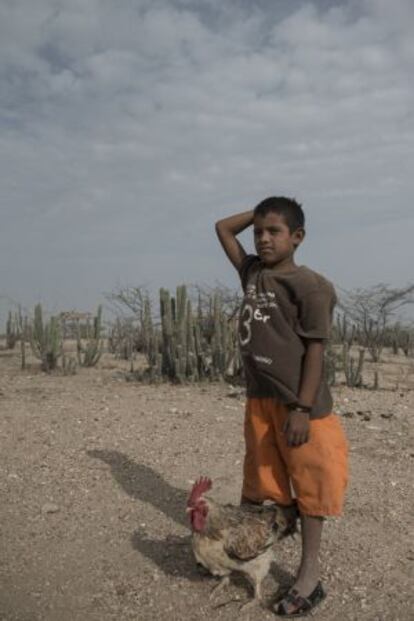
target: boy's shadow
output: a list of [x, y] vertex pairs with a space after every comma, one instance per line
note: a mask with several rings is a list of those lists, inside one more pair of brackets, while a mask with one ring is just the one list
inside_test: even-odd
[[[178, 524], [189, 528], [188, 518], [185, 512], [186, 504], [189, 492], [173, 486], [164, 480], [161, 475], [148, 466], [134, 462], [122, 453], [114, 450], [102, 450], [96, 449], [87, 451], [88, 456], [101, 460], [110, 466], [113, 477], [128, 495], [143, 502], [150, 503], [158, 510]], [[196, 564], [191, 548], [191, 535], [179, 536], [172, 534], [163, 539], [155, 539], [148, 536], [142, 528], [136, 528], [131, 537], [132, 547], [156, 564], [164, 574], [183, 577], [193, 581], [205, 580], [211, 575]], [[281, 585], [285, 586], [291, 584], [293, 577], [274, 562], [271, 572], [275, 580]]]
[[161, 475], [148, 466], [134, 462], [123, 453], [113, 450], [104, 450], [94, 449], [86, 452], [91, 457], [100, 459], [110, 466], [113, 477], [129, 496], [150, 504], [177, 523], [188, 528], [189, 524], [185, 510], [189, 493], [179, 488], [174, 487], [164, 480]]

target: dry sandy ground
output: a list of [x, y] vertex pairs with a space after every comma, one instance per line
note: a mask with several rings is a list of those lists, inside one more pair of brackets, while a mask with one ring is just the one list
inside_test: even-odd
[[[17, 353], [0, 352], [0, 518], [1, 522], [0, 617], [1, 621], [108, 621], [276, 619], [266, 607], [240, 614], [239, 606], [250, 594], [241, 578], [213, 602], [208, 598], [215, 580], [198, 572], [190, 550], [189, 531], [184, 509], [191, 482], [200, 474], [211, 475], [218, 500], [237, 502], [241, 483], [243, 398], [230, 398], [227, 385], [183, 386], [147, 386], [125, 381], [108, 356], [99, 367], [66, 377], [42, 375], [35, 366], [21, 373]], [[414, 550], [410, 520], [414, 510], [409, 499], [414, 452], [409, 436], [413, 415], [414, 393], [403, 379], [409, 376], [398, 368], [409, 363], [402, 358], [399, 366], [389, 365], [389, 387], [399, 382], [399, 390], [351, 390], [344, 387], [335, 388], [336, 405], [348, 434], [350, 446], [351, 480], [344, 518], [326, 523], [322, 558], [324, 579], [329, 595], [314, 615], [317, 620], [402, 621], [413, 619], [412, 574]], [[281, 546], [278, 559], [266, 581], [266, 593], [269, 603], [280, 585], [290, 584], [299, 558], [300, 542], [288, 540]]]

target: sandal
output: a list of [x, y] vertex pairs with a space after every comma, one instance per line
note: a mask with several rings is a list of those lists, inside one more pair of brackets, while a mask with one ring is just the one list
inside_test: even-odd
[[[299, 617], [308, 615], [326, 596], [326, 593], [320, 581], [319, 581], [315, 588], [309, 596], [305, 598], [299, 595], [296, 589], [293, 589], [288, 592], [279, 603], [277, 609], [273, 611], [279, 616], [289, 618]], [[287, 612], [292, 606], [294, 607], [291, 613]]]

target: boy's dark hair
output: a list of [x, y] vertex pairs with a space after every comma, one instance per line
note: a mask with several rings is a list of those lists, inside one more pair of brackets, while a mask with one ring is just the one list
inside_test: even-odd
[[301, 204], [300, 204], [294, 199], [281, 196], [279, 197], [270, 197], [265, 199], [256, 206], [254, 210], [254, 216], [259, 216], [264, 217], [270, 212], [277, 213], [284, 217], [286, 223], [291, 233], [292, 233], [299, 228], [304, 228], [305, 223], [305, 219]]

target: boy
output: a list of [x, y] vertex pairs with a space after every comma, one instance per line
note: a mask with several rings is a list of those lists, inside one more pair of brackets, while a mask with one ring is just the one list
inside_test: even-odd
[[[305, 236], [304, 215], [301, 207], [295, 200], [283, 197], [272, 197], [263, 201], [252, 211], [240, 213], [217, 222], [216, 231], [226, 254], [239, 273], [245, 295], [239, 319], [239, 340], [245, 371], [247, 390], [245, 429], [246, 448], [242, 496], [242, 502], [260, 503], [268, 499], [288, 508], [297, 503], [301, 518], [302, 558], [294, 585], [274, 607], [279, 616], [291, 617], [306, 614], [326, 596], [319, 578], [319, 552], [324, 516], [340, 516], [347, 479], [347, 450], [346, 441], [338, 419], [332, 412], [332, 399], [323, 374], [324, 343], [328, 339], [336, 297], [331, 283], [308, 267], [295, 265], [294, 255]], [[247, 255], [236, 236], [250, 225], [254, 227], [254, 241], [257, 255]], [[292, 488], [297, 499], [292, 498]]]

